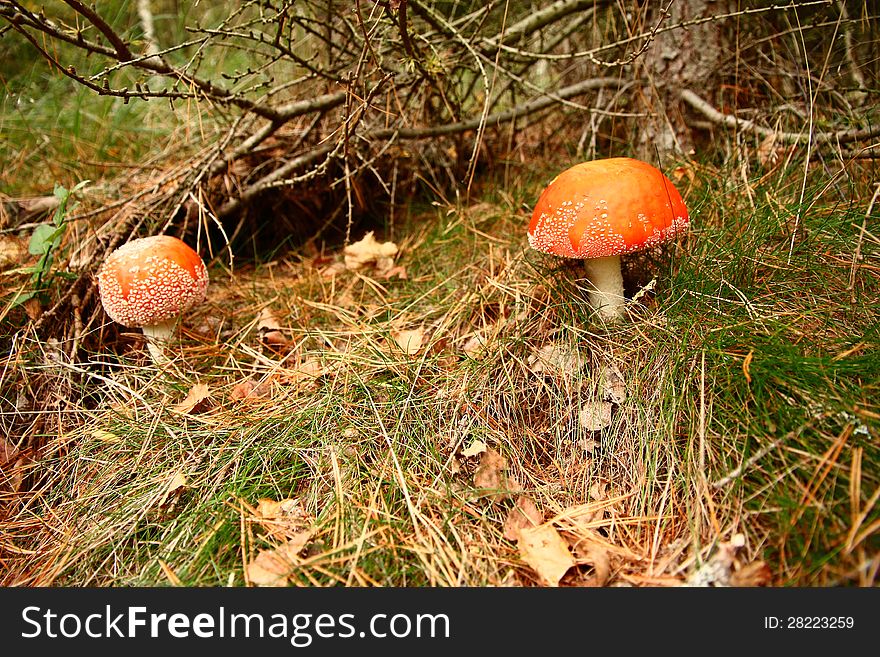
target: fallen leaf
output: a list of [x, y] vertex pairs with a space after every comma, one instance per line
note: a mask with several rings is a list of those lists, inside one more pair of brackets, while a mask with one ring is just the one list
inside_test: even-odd
[[622, 404], [626, 397], [626, 387], [623, 375], [617, 367], [612, 365], [604, 365], [600, 371], [600, 386], [603, 400], [618, 405]]
[[732, 573], [730, 581], [732, 587], [751, 587], [766, 586], [770, 584], [772, 580], [772, 573], [768, 565], [762, 561], [755, 561], [744, 565]]
[[493, 332], [495, 326], [490, 326], [483, 329], [480, 329], [468, 335], [467, 339], [461, 349], [468, 357], [476, 359], [484, 352], [489, 342], [488, 333]]
[[269, 308], [264, 308], [259, 313], [257, 321], [257, 331], [279, 330], [283, 327], [278, 320], [273, 310]]
[[164, 488], [164, 491], [158, 503], [160, 507], [165, 506], [171, 497], [178, 495], [187, 483], [187, 477], [180, 471], [178, 471], [170, 478]]
[[17, 266], [24, 264], [28, 257], [27, 245], [23, 240], [10, 236], [0, 235], [0, 267]]
[[580, 371], [586, 364], [577, 351], [571, 348], [552, 343], [543, 346], [536, 350], [527, 360], [529, 366], [532, 372], [538, 374], [544, 374], [560, 376], [571, 375]]
[[313, 357], [309, 357], [297, 366], [283, 371], [281, 378], [283, 383], [295, 385], [310, 384], [314, 383], [321, 377], [329, 374], [338, 369], [338, 365], [330, 364], [326, 366], [318, 359]]
[[771, 133], [762, 140], [757, 149], [757, 154], [759, 162], [762, 166], [775, 165], [779, 158], [780, 153], [776, 147], [777, 137], [776, 133]]
[[230, 393], [230, 399], [233, 401], [237, 401], [259, 397], [255, 392], [257, 388], [257, 384], [250, 379], [246, 379], [235, 385]]
[[93, 438], [102, 442], [111, 443], [116, 443], [120, 442], [119, 437], [112, 433], [107, 431], [98, 429], [91, 432]]
[[424, 331], [420, 328], [418, 329], [397, 331], [392, 334], [392, 337], [401, 350], [408, 355], [415, 355], [421, 349], [424, 338]]
[[535, 527], [539, 525], [543, 522], [543, 516], [536, 506], [533, 500], [527, 496], [521, 495], [506, 517], [503, 528], [503, 535], [507, 540], [515, 541], [519, 539], [520, 531], [525, 528]]
[[256, 507], [254, 520], [266, 530], [268, 537], [278, 541], [286, 541], [297, 537], [310, 530], [314, 522], [314, 518], [308, 512], [299, 499], [289, 498], [278, 501], [267, 498], [261, 498]]
[[549, 525], [543, 524], [536, 527], [525, 527], [520, 529], [517, 543], [521, 558], [537, 573], [543, 585], [548, 586], [557, 586], [560, 580], [570, 568], [576, 564], [567, 544], [554, 528]]
[[258, 518], [270, 520], [277, 520], [294, 521], [299, 522], [307, 520], [311, 523], [311, 517], [306, 511], [300, 499], [288, 498], [278, 501], [273, 500], [270, 498], [259, 498], [256, 510]]
[[204, 410], [207, 405], [207, 401], [211, 394], [209, 387], [205, 384], [195, 384], [188, 392], [184, 400], [171, 409], [177, 412], [185, 414], [190, 413], [196, 413]]
[[505, 498], [512, 492], [516, 492], [521, 489], [517, 481], [506, 474], [507, 461], [493, 449], [489, 448], [482, 455], [481, 461], [474, 474], [474, 485], [480, 491], [490, 493], [486, 496], [493, 501], [499, 501]]
[[372, 264], [380, 274], [388, 272], [394, 265], [394, 256], [399, 252], [396, 244], [390, 241], [381, 243], [375, 239], [374, 232], [370, 231], [359, 241], [346, 246], [344, 250], [344, 260], [346, 269], [357, 270]]
[[268, 308], [264, 308], [260, 313], [257, 320], [257, 329], [259, 337], [261, 343], [269, 347], [277, 349], [283, 348], [291, 344], [291, 341], [284, 332], [282, 325], [273, 311]]
[[298, 556], [310, 539], [312, 535], [310, 531], [304, 531], [280, 546], [272, 549], [261, 550], [253, 560], [248, 563], [245, 570], [247, 579], [253, 586], [270, 587], [285, 586], [289, 584], [289, 578], [299, 561]]
[[385, 279], [389, 279], [395, 276], [402, 280], [407, 280], [408, 278], [407, 271], [405, 266], [398, 265], [391, 268], [385, 272], [383, 276]]
[[28, 318], [36, 322], [42, 315], [43, 311], [40, 301], [36, 297], [32, 297], [26, 300], [22, 305]]
[[590, 486], [589, 495], [592, 500], [599, 501], [606, 499], [607, 495], [607, 490], [608, 484], [604, 481], [596, 481]]
[[592, 401], [584, 404], [579, 411], [578, 421], [580, 426], [589, 431], [600, 431], [611, 425], [612, 411], [612, 403], [605, 401]]
[[593, 574], [585, 583], [586, 586], [597, 587], [605, 586], [610, 577], [610, 560], [608, 550], [598, 543], [580, 543], [576, 549], [578, 556], [578, 563], [593, 566]]
[[592, 455], [596, 450], [599, 446], [599, 442], [593, 438], [580, 437], [577, 442], [577, 447], [581, 450], [588, 455]]
[[[600, 536], [592, 529], [581, 528], [578, 532], [576, 538], [570, 538], [572, 551], [578, 566], [592, 566], [592, 573], [582, 575], [577, 586], [606, 586], [611, 575], [611, 560], [608, 549], [604, 544]], [[590, 522], [588, 515], [577, 519], [581, 522]]]
[[465, 457], [472, 457], [485, 452], [487, 449], [487, 445], [481, 440], [475, 438], [468, 447], [462, 450], [461, 454]]
[[687, 166], [679, 165], [672, 170], [672, 176], [675, 181], [678, 182], [684, 177], [686, 176], [692, 184], [695, 178], [695, 173], [692, 167]]

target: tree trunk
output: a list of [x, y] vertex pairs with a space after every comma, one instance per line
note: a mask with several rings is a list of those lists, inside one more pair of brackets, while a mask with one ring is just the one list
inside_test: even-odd
[[[713, 98], [719, 82], [718, 67], [730, 46], [726, 31], [727, 21], [715, 20], [659, 32], [638, 62], [640, 76], [647, 82], [641, 90], [640, 103], [647, 117], [640, 125], [637, 141], [639, 156], [649, 162], [655, 162], [658, 156], [673, 154], [691, 155], [694, 151], [694, 139], [685, 106], [679, 95], [682, 89], [694, 89]], [[661, 27], [673, 26], [701, 18], [730, 12], [730, 3], [726, 0], [674, 0]], [[658, 8], [647, 16], [648, 25], [655, 26], [661, 17]]]

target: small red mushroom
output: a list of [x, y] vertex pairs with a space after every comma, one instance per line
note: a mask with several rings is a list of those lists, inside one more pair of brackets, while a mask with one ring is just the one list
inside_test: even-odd
[[100, 268], [97, 279], [102, 305], [111, 319], [127, 327], [142, 329], [151, 355], [156, 363], [167, 361], [160, 345], [171, 335], [178, 316], [204, 300], [209, 279], [205, 264], [197, 253], [182, 241], [172, 236], [158, 235], [133, 240], [113, 251]]
[[688, 212], [680, 194], [669, 179], [659, 170], [650, 164], [630, 158], [611, 158], [578, 164], [560, 173], [542, 192], [534, 209], [528, 231], [529, 245], [536, 250], [561, 257], [583, 259], [593, 288], [590, 292], [590, 302], [608, 321], [615, 321], [623, 315], [624, 295], [620, 256], [656, 246], [686, 231], [689, 224]]

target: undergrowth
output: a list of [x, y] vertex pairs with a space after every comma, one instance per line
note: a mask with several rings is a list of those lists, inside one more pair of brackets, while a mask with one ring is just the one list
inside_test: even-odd
[[[780, 166], [737, 179], [710, 165], [681, 164], [676, 180], [692, 213], [690, 234], [663, 251], [628, 261], [627, 285], [633, 300], [624, 323], [605, 327], [586, 304], [587, 282], [580, 267], [527, 249], [527, 209], [555, 167], [540, 172], [512, 165], [503, 193], [487, 184], [478, 202], [413, 207], [392, 229], [400, 250], [394, 274], [344, 268], [341, 252], [304, 249], [232, 268], [220, 255], [212, 261], [208, 300], [184, 319], [172, 346], [173, 362], [165, 371], [151, 365], [139, 335], [125, 332], [72, 363], [62, 345], [42, 343], [27, 327], [19, 331], [1, 372], [6, 422], [32, 408], [28, 439], [43, 448], [17, 462], [23, 482], [4, 498], [3, 583], [22, 585], [243, 585], [252, 581], [250, 564], [299, 540], [277, 582], [298, 585], [430, 586], [543, 584], [505, 527], [513, 509], [527, 497], [570, 547], [577, 563], [560, 579], [563, 585], [674, 585], [691, 582], [703, 565], [734, 544], [739, 582], [796, 586], [876, 583], [880, 526], [878, 454], [878, 244], [869, 170], [854, 162], [832, 174], [813, 167], [801, 202], [802, 169]], [[28, 399], [41, 376], [72, 392], [64, 400]], [[598, 405], [612, 413], [597, 427], [583, 412]], [[87, 326], [92, 338], [109, 326]]]

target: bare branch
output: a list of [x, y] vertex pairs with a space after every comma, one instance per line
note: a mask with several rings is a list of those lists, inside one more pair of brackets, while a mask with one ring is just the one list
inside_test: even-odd
[[691, 90], [685, 89], [680, 91], [680, 98], [702, 114], [713, 123], [731, 128], [744, 130], [763, 136], [775, 136], [780, 142], [795, 144], [802, 144], [811, 143], [817, 144], [836, 143], [840, 144], [871, 139], [880, 136], [880, 125], [871, 128], [821, 132], [810, 134], [806, 132], [781, 132], [761, 126], [750, 120], [723, 113], [717, 110]]

